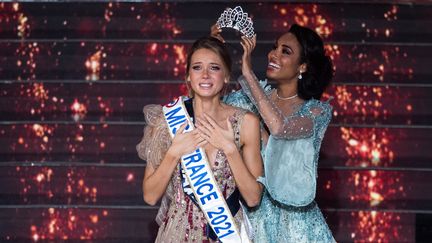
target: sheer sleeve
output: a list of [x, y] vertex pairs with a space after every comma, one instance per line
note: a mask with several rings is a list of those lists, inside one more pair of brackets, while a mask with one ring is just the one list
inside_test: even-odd
[[284, 139], [280, 139], [270, 136], [265, 152], [265, 169], [265, 177], [260, 177], [259, 181], [264, 184], [267, 190], [274, 199], [283, 204], [294, 206], [305, 206], [309, 204], [314, 200], [316, 192], [316, 183], [319, 152], [322, 140], [331, 118], [331, 107], [328, 103], [312, 99], [306, 102], [299, 113], [308, 115], [313, 120], [313, 131], [312, 136], [307, 138], [290, 140]]
[[144, 160], [148, 163], [152, 165], [155, 169], [158, 167], [162, 160], [171, 143], [171, 138], [168, 130], [166, 126], [162, 111], [162, 106], [158, 105], [146, 105], [143, 110], [146, 124], [146, 126], [144, 129], [144, 135], [140, 143], [136, 147], [139, 157]]
[[[257, 109], [243, 89], [242, 89], [235, 91], [228, 94], [223, 97], [223, 102], [229, 105], [230, 105], [244, 109], [253, 113], [257, 115], [259, 114]], [[267, 81], [259, 81], [259, 85], [268, 96], [271, 92], [271, 88], [267, 83]]]
[[238, 80], [244, 91], [251, 101], [257, 108], [262, 118], [269, 129], [271, 134], [272, 135], [277, 138], [292, 139], [306, 138], [312, 136], [313, 130], [313, 118], [307, 114], [287, 116], [284, 116], [280, 109], [272, 102], [258, 83], [257, 78], [253, 75], [248, 77], [240, 76]]
[[[162, 106], [158, 105], [148, 105], [143, 108], [146, 125], [144, 129], [144, 135], [140, 143], [136, 147], [139, 157], [144, 160], [155, 169], [159, 166], [163, 158], [171, 143], [171, 138], [164, 119], [162, 111]], [[169, 195], [173, 195], [173, 190], [171, 184], [169, 184], [166, 192], [162, 198], [159, 210], [155, 219], [160, 226], [164, 222], [168, 209], [170, 203], [170, 199]]]

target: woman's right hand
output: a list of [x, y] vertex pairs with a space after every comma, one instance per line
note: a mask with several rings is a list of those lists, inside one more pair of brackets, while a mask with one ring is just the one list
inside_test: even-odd
[[177, 158], [179, 158], [184, 155], [192, 152], [198, 148], [204, 146], [207, 142], [202, 138], [200, 136], [197, 128], [192, 131], [184, 133], [182, 132], [185, 130], [187, 123], [185, 122], [184, 124], [180, 126], [180, 127], [176, 133], [172, 141], [172, 143], [167, 152], [168, 153], [173, 156]]
[[242, 58], [242, 74], [245, 75], [245, 76], [250, 74], [253, 73], [251, 61], [251, 54], [254, 49], [256, 45], [256, 35], [255, 35], [251, 38], [249, 38], [245, 36], [240, 37], [242, 38], [241, 44], [243, 48], [244, 52]]
[[221, 42], [225, 43], [225, 41], [223, 37], [221, 35], [222, 29], [216, 24], [215, 24], [211, 26], [211, 31], [210, 35], [215, 38], [219, 39]]

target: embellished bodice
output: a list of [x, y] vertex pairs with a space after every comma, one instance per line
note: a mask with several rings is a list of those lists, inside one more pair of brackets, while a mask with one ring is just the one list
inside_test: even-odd
[[[217, 184], [218, 184], [220, 190], [225, 198], [232, 194], [236, 187], [234, 179], [227, 160], [225, 154], [220, 150], [218, 150], [214, 161], [209, 161], [210, 164], [213, 164], [212, 169], [213, 174]], [[170, 186], [171, 190], [176, 193], [167, 194], [168, 198], [175, 207], [183, 207], [188, 204], [190, 204], [190, 200], [187, 195], [183, 193], [182, 182], [182, 178], [180, 175], [180, 166], [177, 166], [176, 170], [175, 170], [171, 179]]]
[[[161, 204], [156, 220], [160, 226], [157, 242], [193, 242], [206, 238], [206, 231], [207, 223], [205, 218], [199, 207], [183, 192], [182, 183], [182, 177], [180, 173], [180, 163], [172, 174], [171, 179], [163, 198]], [[151, 105], [144, 108], [147, 125], [144, 132], [144, 137], [141, 142], [137, 147], [138, 154], [143, 159], [147, 160], [147, 163], [151, 163], [154, 168], [158, 167], [165, 153], [171, 144], [171, 139], [166, 122], [164, 120], [161, 106]], [[221, 150], [217, 150], [214, 161], [209, 161], [214, 177], [219, 188], [225, 198], [229, 197], [233, 193], [236, 188], [235, 181], [225, 154]], [[247, 111], [242, 109], [237, 108], [231, 120], [234, 132], [234, 137], [237, 148], [241, 151], [240, 136], [240, 129], [243, 118]], [[238, 225], [243, 217], [241, 210], [233, 217]], [[183, 232], [186, 234], [185, 239], [178, 240], [177, 236]], [[160, 139], [164, 139], [164, 141], [155, 141]], [[207, 158], [210, 160], [214, 158]]]
[[[299, 107], [295, 107], [293, 114], [283, 117], [284, 125], [284, 132], [269, 137], [266, 146], [262, 146], [262, 153], [264, 161], [264, 170], [265, 176], [258, 178], [260, 182], [265, 185], [265, 189], [260, 206], [247, 214], [253, 226], [254, 242], [320, 242], [331, 243], [335, 242], [331, 232], [323, 216], [314, 200], [315, 196], [319, 152], [322, 140], [331, 118], [331, 107], [329, 103], [312, 99], [302, 103]], [[260, 99], [256, 99], [247, 85], [242, 85], [243, 89], [232, 93], [223, 98], [226, 103], [234, 106], [241, 107], [260, 115], [264, 108], [276, 109], [271, 103], [267, 108], [259, 105], [273, 92], [265, 82], [259, 82], [262, 89]], [[261, 117], [266, 122], [272, 122], [271, 117]]]
[[[262, 152], [264, 164], [264, 172], [265, 176], [258, 178], [260, 182], [265, 185], [266, 189], [274, 199], [284, 204], [294, 206], [305, 206], [311, 203], [315, 199], [317, 170], [318, 164], [320, 146], [326, 130], [331, 119], [331, 113], [332, 109], [329, 103], [313, 99], [305, 101], [293, 109], [294, 113], [285, 116], [269, 98], [273, 90], [269, 88], [266, 82], [260, 82], [260, 86], [256, 89], [261, 89], [262, 97], [259, 98], [255, 97], [247, 84], [242, 84], [243, 89], [230, 94], [224, 98], [225, 102], [231, 105], [245, 108], [253, 111], [262, 113], [263, 110], [273, 110], [275, 114], [280, 115], [283, 122], [283, 128], [279, 134], [271, 134], [266, 145], [262, 147]], [[274, 121], [274, 117], [263, 117], [264, 122], [269, 123]], [[268, 104], [264, 106], [265, 100]]]

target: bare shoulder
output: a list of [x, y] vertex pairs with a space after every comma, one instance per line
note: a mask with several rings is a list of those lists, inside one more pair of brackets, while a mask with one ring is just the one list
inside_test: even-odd
[[256, 133], [259, 133], [260, 129], [260, 121], [258, 116], [253, 113], [249, 112], [250, 111], [245, 111], [241, 125], [241, 130], [242, 136], [247, 136], [245, 137], [252, 136]]
[[223, 103], [223, 108], [227, 113], [232, 114], [236, 113], [238, 111], [243, 109], [230, 105], [229, 105], [225, 103]]
[[255, 114], [251, 112], [247, 111], [244, 116], [244, 122], [246, 124], [244, 125], [249, 124], [253, 126], [259, 126], [259, 121], [260, 123], [258, 116]]
[[[251, 112], [245, 109], [229, 105], [226, 105], [224, 108], [230, 116], [233, 116], [238, 122], [240, 119], [241, 127], [241, 131], [246, 131], [250, 129], [259, 129], [259, 123], [260, 121], [258, 116]], [[244, 135], [248, 132], [243, 132]]]
[[246, 111], [243, 117], [243, 121], [241, 122], [240, 133], [240, 143], [243, 145], [249, 144], [253, 146], [256, 146], [253, 144], [259, 144], [260, 136], [260, 121], [258, 117], [258, 116], [253, 113]]

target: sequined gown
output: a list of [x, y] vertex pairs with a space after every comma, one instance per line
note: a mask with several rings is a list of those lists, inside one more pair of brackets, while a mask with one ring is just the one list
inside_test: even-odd
[[[161, 206], [158, 213], [156, 220], [159, 225], [157, 237], [155, 242], [167, 243], [182, 242], [214, 242], [208, 238], [206, 232], [207, 222], [202, 212], [184, 193], [181, 186], [181, 180], [179, 172], [179, 166], [172, 175], [170, 182], [161, 202]], [[144, 107], [144, 113], [147, 126], [144, 128], [144, 136], [142, 140], [137, 146], [137, 150], [140, 157], [153, 165], [154, 169], [158, 167], [166, 152], [171, 144], [171, 138], [160, 105], [149, 105]], [[212, 170], [217, 183], [221, 191], [225, 198], [235, 190], [236, 185], [227, 160], [225, 155], [220, 149], [217, 153]], [[241, 123], [246, 112], [244, 109], [237, 109], [232, 122], [235, 135], [235, 143], [240, 150], [240, 131]], [[243, 212], [241, 208], [234, 217], [239, 230], [240, 228], [240, 223], [243, 219]]]
[[[258, 179], [265, 187], [261, 203], [255, 210], [251, 210], [248, 214], [252, 224], [254, 236], [254, 242], [258, 243], [289, 242], [301, 243], [305, 242], [335, 242], [331, 232], [322, 214], [315, 201], [316, 183], [319, 150], [325, 132], [331, 118], [331, 106], [326, 102], [311, 99], [297, 106], [291, 115], [284, 117], [284, 129], [282, 133], [270, 135], [266, 145], [262, 145], [262, 153], [264, 164], [264, 176]], [[277, 109], [268, 97], [274, 91], [262, 80], [258, 86], [252, 87], [243, 79], [238, 79], [242, 86], [242, 90], [232, 93], [224, 98], [225, 102], [231, 105], [244, 108], [262, 114], [263, 109]], [[266, 123], [272, 121], [267, 117], [262, 117]]]

